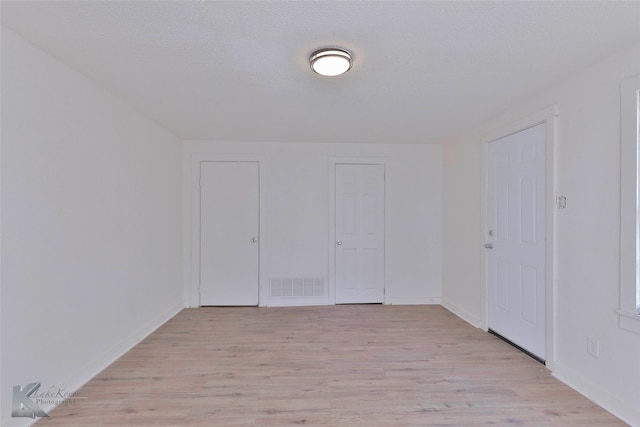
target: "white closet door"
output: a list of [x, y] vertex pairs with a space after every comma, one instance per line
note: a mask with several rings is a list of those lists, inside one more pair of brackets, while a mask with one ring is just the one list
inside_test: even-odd
[[336, 201], [336, 303], [382, 303], [384, 299], [384, 264], [385, 260], [384, 247], [385, 214], [384, 209], [384, 192], [385, 174], [384, 165], [337, 164], [335, 169]]
[[257, 305], [259, 296], [259, 168], [259, 162], [213, 162], [201, 162], [200, 198], [201, 202], [200, 215], [201, 244], [200, 255], [200, 305], [232, 306], [243, 305]]

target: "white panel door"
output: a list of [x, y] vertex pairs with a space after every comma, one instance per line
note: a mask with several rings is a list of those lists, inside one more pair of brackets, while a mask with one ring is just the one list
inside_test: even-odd
[[384, 165], [337, 164], [335, 169], [336, 225], [336, 259], [335, 263], [336, 277], [336, 303], [382, 303], [384, 299], [384, 231], [385, 218], [384, 207], [384, 188], [385, 174]]
[[259, 164], [255, 162], [217, 162], [201, 162], [200, 199], [201, 203], [200, 214], [201, 247], [200, 252], [200, 305], [257, 305], [259, 292], [258, 284], [259, 248]]
[[541, 124], [489, 143], [488, 151], [488, 198], [487, 215], [489, 235], [487, 239], [488, 245], [488, 318], [489, 328], [541, 359], [545, 360], [545, 146], [546, 124]]

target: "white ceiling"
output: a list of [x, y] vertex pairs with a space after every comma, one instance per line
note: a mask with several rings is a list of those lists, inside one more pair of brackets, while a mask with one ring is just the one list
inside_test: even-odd
[[[518, 102], [618, 50], [636, 44], [640, 50], [640, 1], [499, 2], [483, 1], [122, 1], [23, 2], [1, 1], [2, 24], [100, 84], [149, 117], [185, 139], [315, 142], [377, 142], [406, 143], [437, 142], [494, 116]], [[354, 52], [354, 66], [345, 76], [324, 78], [310, 71], [308, 58], [313, 49], [336, 45]]]

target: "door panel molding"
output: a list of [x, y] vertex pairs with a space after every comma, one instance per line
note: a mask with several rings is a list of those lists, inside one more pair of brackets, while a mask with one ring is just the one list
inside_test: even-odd
[[556, 242], [555, 235], [557, 210], [556, 205], [557, 194], [556, 179], [556, 161], [558, 108], [556, 104], [511, 122], [498, 127], [482, 136], [483, 146], [482, 176], [483, 184], [481, 218], [481, 231], [478, 248], [482, 251], [484, 259], [482, 277], [482, 308], [483, 312], [481, 329], [488, 330], [488, 252], [483, 246], [489, 233], [487, 217], [488, 199], [488, 151], [490, 143], [500, 139], [543, 123], [546, 123], [545, 148], [545, 196], [546, 200], [545, 213], [545, 265], [544, 279], [545, 293], [545, 327], [546, 367], [553, 372], [556, 358], [556, 264], [555, 250]]

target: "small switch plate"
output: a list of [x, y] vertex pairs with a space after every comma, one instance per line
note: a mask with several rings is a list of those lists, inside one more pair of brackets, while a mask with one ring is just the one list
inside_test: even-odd
[[596, 339], [588, 335], [587, 340], [587, 353], [591, 356], [595, 358], [599, 358], [599, 341]]

